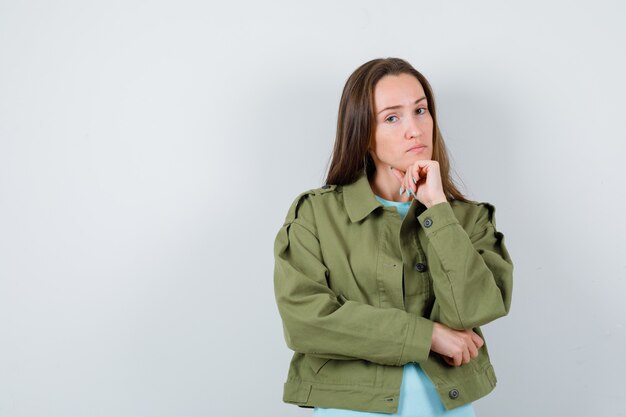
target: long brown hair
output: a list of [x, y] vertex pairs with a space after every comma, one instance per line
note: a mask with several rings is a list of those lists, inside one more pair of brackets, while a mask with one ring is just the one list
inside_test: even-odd
[[337, 124], [336, 138], [327, 177], [325, 183], [329, 184], [344, 185], [354, 182], [365, 168], [369, 179], [377, 169], [368, 149], [374, 134], [375, 117], [374, 110], [374, 90], [377, 83], [383, 76], [390, 75], [410, 74], [416, 77], [424, 89], [428, 104], [433, 120], [433, 150], [432, 159], [439, 162], [443, 191], [447, 198], [470, 202], [457, 188], [450, 175], [450, 167], [447, 149], [437, 123], [435, 100], [430, 84], [424, 76], [403, 59], [390, 57], [371, 60], [363, 64], [352, 73], [345, 84], [340, 101]]

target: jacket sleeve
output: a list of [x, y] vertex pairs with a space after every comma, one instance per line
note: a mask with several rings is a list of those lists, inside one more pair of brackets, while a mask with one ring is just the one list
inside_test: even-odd
[[480, 203], [473, 230], [468, 234], [456, 218], [449, 202], [443, 202], [434, 205], [422, 212], [418, 218], [428, 240], [427, 256], [436, 300], [439, 308], [439, 321], [451, 328], [458, 330], [467, 330], [483, 325], [508, 314], [511, 304], [513, 263], [504, 244], [504, 235], [495, 229], [495, 207], [487, 202]]
[[399, 366], [409, 362], [426, 361], [430, 352], [433, 322], [426, 318], [394, 308], [379, 308], [368, 304], [350, 300], [338, 299], [327, 283], [328, 270], [323, 261], [319, 242], [313, 221], [295, 216], [295, 210], [291, 210], [275, 239], [274, 250], [275, 265], [274, 272], [274, 287], [277, 306], [282, 319], [284, 335], [287, 345], [291, 350], [322, 358], [341, 359], [361, 359], [381, 364]]

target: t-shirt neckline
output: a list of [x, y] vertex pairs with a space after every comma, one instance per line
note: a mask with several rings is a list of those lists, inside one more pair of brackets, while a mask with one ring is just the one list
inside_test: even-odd
[[398, 206], [409, 205], [413, 202], [412, 201], [402, 202], [397, 202], [389, 200], [387, 200], [375, 194], [375, 197], [383, 202], [387, 203], [388, 204]]

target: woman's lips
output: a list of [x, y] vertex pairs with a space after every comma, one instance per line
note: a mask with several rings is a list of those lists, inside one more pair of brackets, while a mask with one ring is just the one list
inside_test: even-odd
[[426, 146], [417, 146], [417, 147], [410, 148], [408, 152], [414, 152], [418, 153], [426, 149]]

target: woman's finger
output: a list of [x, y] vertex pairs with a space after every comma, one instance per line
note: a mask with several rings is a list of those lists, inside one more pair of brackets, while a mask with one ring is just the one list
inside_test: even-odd
[[472, 331], [471, 332], [471, 336], [474, 343], [478, 349], [482, 347], [484, 345], [484, 341], [479, 335]]
[[414, 169], [414, 165], [411, 165], [407, 171], [406, 170], [405, 180], [407, 184], [407, 186], [409, 190], [409, 194], [413, 196], [415, 198], [417, 198], [416, 194], [417, 192], [417, 186], [415, 185], [415, 181], [412, 180], [415, 178]]
[[409, 197], [412, 196], [413, 193], [412, 186], [410, 179], [411, 174], [410, 171], [410, 166], [409, 169], [405, 172], [404, 181], [404, 183], [407, 191], [408, 192], [404, 194]]
[[412, 187], [410, 181], [410, 172], [408, 169], [407, 172], [405, 174], [403, 182], [407, 191], [405, 194], [406, 196], [410, 197], [413, 193]]
[[[422, 186], [424, 177], [423, 177], [421, 171], [420, 173], [419, 163], [414, 163], [411, 175], [411, 180], [414, 185], [415, 193], [416, 195], [417, 193], [418, 185], [418, 184]], [[415, 197], [417, 198], [417, 195]]]
[[398, 179], [399, 183], [399, 190], [398, 188], [399, 194], [404, 191], [404, 190], [402, 186], [404, 176], [404, 172], [397, 169], [391, 166], [390, 165], [390, 170], [394, 176]]
[[418, 163], [416, 163], [412, 165], [411, 173], [412, 177], [413, 178], [411, 178], [414, 184], [417, 184], [421, 177], [420, 172], [420, 167]]
[[474, 341], [470, 341], [468, 344], [468, 348], [470, 356], [470, 359], [474, 358], [478, 356], [478, 349], [474, 343], [472, 342]]
[[390, 169], [391, 171], [398, 180], [399, 180], [401, 184], [404, 178], [404, 172], [399, 170], [395, 168], [390, 166]]
[[466, 345], [463, 351], [463, 364], [466, 364], [470, 362], [471, 358], [469, 350], [469, 346]]
[[462, 365], [463, 359], [463, 355], [461, 352], [454, 357], [454, 366], [458, 366]]

